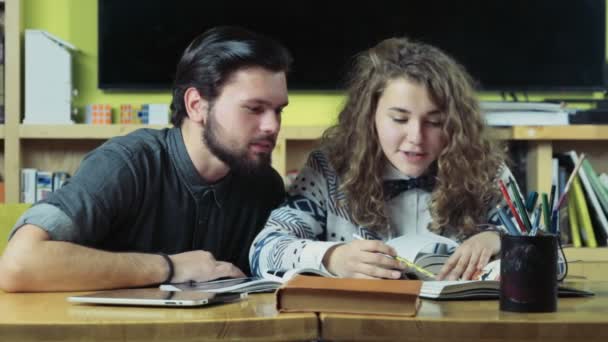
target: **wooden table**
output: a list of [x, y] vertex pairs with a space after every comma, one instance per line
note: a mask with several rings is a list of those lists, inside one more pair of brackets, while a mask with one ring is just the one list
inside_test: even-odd
[[37, 341], [42, 340], [65, 341], [74, 340], [173, 341], [256, 340], [260, 341], [283, 340], [315, 340], [320, 337], [324, 340], [444, 341], [545, 341], [549, 342], [608, 341], [608, 282], [587, 282], [568, 284], [595, 292], [597, 296], [588, 298], [560, 298], [557, 313], [525, 314], [498, 311], [498, 301], [461, 301], [441, 302], [424, 300], [417, 317], [400, 318], [386, 316], [331, 314], [319, 314], [319, 320], [315, 314], [276, 314], [273, 294], [251, 295], [247, 301], [204, 308], [154, 308], [99, 306], [68, 303], [65, 299], [70, 293], [10, 294], [0, 293], [0, 341]]
[[80, 340], [161, 341], [203, 341], [244, 339], [261, 341], [280, 340], [315, 340], [318, 336], [318, 318], [314, 313], [300, 314], [278, 314], [275, 309], [274, 296], [270, 294], [260, 294], [250, 295], [248, 300], [224, 305], [196, 308], [169, 308], [101, 306], [68, 303], [65, 298], [74, 293], [42, 293], [8, 294], [0, 292], [0, 341], [37, 341], [44, 340], [61, 341]]
[[595, 292], [597, 296], [586, 298], [559, 298], [557, 313], [527, 314], [500, 312], [498, 300], [482, 301], [459, 301], [441, 302], [424, 300], [417, 317], [407, 318], [399, 318], [384, 316], [349, 315], [341, 314], [320, 314], [322, 340], [363, 340], [418, 341], [430, 342], [435, 341], [452, 342], [463, 341], [543, 341], [550, 342], [569, 341], [608, 341], [608, 282], [568, 283], [569, 285]]

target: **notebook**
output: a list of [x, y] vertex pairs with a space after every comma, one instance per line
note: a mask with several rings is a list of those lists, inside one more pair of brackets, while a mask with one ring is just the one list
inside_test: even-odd
[[264, 274], [264, 277], [249, 277], [222, 279], [205, 282], [194, 282], [163, 284], [160, 286], [160, 290], [167, 291], [201, 291], [213, 293], [234, 292], [273, 292], [283, 284], [298, 274], [303, 274], [320, 276], [325, 277], [333, 277], [332, 275], [315, 269], [307, 268], [301, 268], [284, 271], [269, 271]]
[[67, 298], [68, 302], [77, 303], [117, 305], [148, 306], [179, 307], [194, 307], [217, 303], [223, 303], [235, 301], [246, 298], [248, 293], [232, 293], [228, 292], [224, 293], [186, 292], [164, 291], [157, 288], [144, 288], [142, 289], [125, 289], [104, 291], [81, 295], [73, 296]]

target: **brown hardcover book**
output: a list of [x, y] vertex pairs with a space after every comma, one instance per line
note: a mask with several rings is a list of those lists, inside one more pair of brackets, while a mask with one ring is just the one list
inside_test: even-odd
[[278, 289], [276, 293], [277, 301], [277, 309], [281, 312], [330, 312], [368, 314], [396, 315], [401, 316], [415, 316], [420, 304], [418, 296], [422, 282], [417, 280], [376, 280], [364, 279], [330, 278], [313, 276], [297, 275]]

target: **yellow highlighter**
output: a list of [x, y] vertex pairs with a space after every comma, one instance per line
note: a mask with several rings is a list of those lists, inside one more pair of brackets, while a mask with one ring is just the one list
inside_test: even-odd
[[406, 259], [396, 255], [395, 259], [403, 263], [409, 268], [411, 268], [422, 274], [423, 274], [429, 278], [434, 280], [436, 279], [436, 275], [429, 271], [425, 269]]
[[[397, 256], [393, 258], [403, 263], [409, 268], [413, 269], [417, 272], [431, 279], [436, 279], [436, 275], [429, 271], [404, 258], [399, 256]], [[359, 235], [355, 233], [354, 232], [353, 237], [354, 238], [360, 240], [365, 240], [364, 238]]]

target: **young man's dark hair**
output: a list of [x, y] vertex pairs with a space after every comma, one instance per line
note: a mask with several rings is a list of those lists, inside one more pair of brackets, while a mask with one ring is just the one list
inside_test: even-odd
[[222, 26], [208, 30], [194, 39], [184, 52], [177, 66], [173, 89], [173, 98], [171, 106], [172, 114], [171, 120], [174, 126], [179, 127], [187, 114], [184, 105], [184, 92], [191, 87], [196, 88], [204, 99], [212, 103], [221, 91], [222, 87], [234, 72], [243, 68], [256, 66], [276, 72], [288, 71], [292, 61], [292, 57], [287, 49], [271, 38], [238, 27]]

